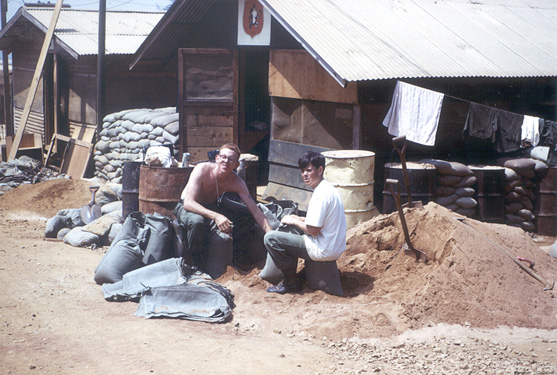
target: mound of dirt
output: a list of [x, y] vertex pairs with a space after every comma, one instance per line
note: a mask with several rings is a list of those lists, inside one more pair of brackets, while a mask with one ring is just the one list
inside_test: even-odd
[[91, 198], [91, 193], [88, 187], [92, 185], [89, 181], [77, 179], [56, 179], [34, 184], [23, 184], [14, 189], [6, 192], [0, 199], [0, 209], [13, 211], [30, 212], [46, 217], [53, 217], [60, 209], [79, 208], [90, 202]]
[[428, 264], [417, 263], [414, 257], [399, 251], [405, 243], [398, 214], [383, 215], [356, 227], [349, 234], [347, 251], [339, 261], [347, 296], [357, 298], [366, 303], [388, 303], [396, 306], [396, 319], [415, 328], [431, 323], [463, 324], [467, 322], [476, 327], [493, 328], [501, 325], [551, 329], [557, 328], [555, 291], [544, 291], [544, 285], [520, 268], [506, 252], [525, 258], [535, 263], [534, 269], [545, 279], [552, 282], [557, 275], [557, 261], [550, 257], [537, 246], [530, 236], [521, 229], [498, 224], [492, 224], [466, 219], [464, 223], [454, 219], [460, 216], [432, 202], [422, 209], [408, 209], [405, 216], [409, 229], [412, 245], [427, 254]]

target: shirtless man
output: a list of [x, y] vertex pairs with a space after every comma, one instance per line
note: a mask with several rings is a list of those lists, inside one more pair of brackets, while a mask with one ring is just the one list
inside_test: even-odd
[[[224, 192], [237, 193], [255, 220], [264, 231], [269, 232], [271, 228], [263, 213], [250, 195], [246, 184], [234, 171], [239, 165], [240, 150], [235, 144], [227, 143], [220, 147], [215, 163], [207, 162], [197, 164], [193, 170], [186, 186], [181, 195], [182, 200], [175, 209], [176, 216], [186, 227], [188, 244], [193, 258], [194, 265], [201, 266], [207, 229], [213, 221], [221, 232], [235, 237], [243, 237], [235, 234], [245, 232], [247, 228], [238, 228], [246, 225], [246, 212], [242, 210], [227, 210], [222, 202]], [[237, 223], [244, 221], [244, 225]]]

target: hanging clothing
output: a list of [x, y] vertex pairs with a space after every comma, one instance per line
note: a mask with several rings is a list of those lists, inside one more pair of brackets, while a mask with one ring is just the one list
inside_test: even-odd
[[490, 142], [495, 142], [496, 132], [499, 126], [498, 109], [475, 103], [470, 103], [469, 111], [466, 120], [463, 133], [475, 138], [492, 140]]
[[388, 128], [389, 135], [398, 136], [405, 135], [407, 140], [427, 146], [434, 146], [444, 94], [412, 85], [397, 80], [390, 108], [382, 124]]
[[498, 110], [499, 118], [499, 130], [497, 134], [496, 149], [498, 152], [505, 153], [515, 151], [520, 149], [521, 139], [522, 124], [524, 120], [524, 115], [502, 110]]
[[541, 131], [540, 138], [540, 142], [541, 144], [549, 146], [549, 154], [547, 164], [551, 166], [557, 166], [557, 122], [548, 120], [545, 120]]
[[540, 137], [540, 117], [529, 116], [525, 115], [524, 118], [523, 123], [521, 127], [521, 146], [525, 148], [528, 144], [534, 147], [538, 145]]

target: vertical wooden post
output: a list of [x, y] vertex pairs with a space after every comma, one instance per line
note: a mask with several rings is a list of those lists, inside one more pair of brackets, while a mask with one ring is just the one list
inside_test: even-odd
[[46, 58], [47, 53], [52, 39], [57, 21], [63, 4], [63, 0], [58, 0], [54, 9], [54, 12], [47, 32], [43, 44], [36, 67], [29, 91], [23, 111], [20, 123], [14, 139], [13, 144], [8, 157], [8, 161], [15, 159], [24, 131], [27, 122], [30, 114], [32, 104], [37, 91], [38, 86]]
[[[12, 113], [11, 88], [10, 78], [9, 59], [9, 55], [6, 50], [2, 51], [3, 61], [3, 73], [4, 95], [4, 112], [5, 116], [6, 136], [12, 136], [14, 132]], [[1, 13], [1, 25], [3, 29], [6, 26], [7, 0], [1, 0], [1, 4], [2, 8]]]
[[105, 79], [105, 72], [104, 68], [105, 62], [105, 46], [106, 24], [106, 0], [99, 0], [99, 14], [98, 37], [98, 48], [97, 71], [97, 101], [96, 105], [97, 125], [95, 135], [92, 142], [96, 144], [96, 140], [102, 130], [104, 114]]
[[361, 138], [361, 106], [357, 104], [354, 104], [353, 109], [353, 125], [352, 148], [356, 150], [357, 150], [361, 149], [362, 145]]

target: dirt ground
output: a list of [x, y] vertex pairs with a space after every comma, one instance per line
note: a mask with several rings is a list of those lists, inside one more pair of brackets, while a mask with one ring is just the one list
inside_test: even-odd
[[55, 180], [33, 185], [22, 185], [0, 196], [0, 345], [0, 374], [166, 374], [179, 372], [193, 374], [357, 374], [365, 373], [400, 374], [420, 373], [427, 374], [557, 374], [557, 289], [544, 291], [544, 285], [524, 271], [506, 254], [505, 250], [534, 262], [536, 274], [551, 283], [557, 278], [557, 261], [540, 248], [553, 244], [555, 238], [530, 235], [518, 228], [466, 219], [468, 225], [455, 219], [455, 214], [436, 204], [408, 211], [406, 217], [414, 246], [428, 254], [428, 264], [418, 263], [400, 251], [404, 242], [397, 214], [381, 215], [349, 231], [347, 251], [338, 262], [344, 294], [341, 298], [305, 288], [301, 294], [283, 296], [265, 293], [268, 285], [257, 276], [258, 269], [245, 273], [231, 267], [218, 281], [234, 293], [236, 306], [229, 322], [217, 324], [168, 319], [144, 319], [133, 316], [138, 304], [131, 302], [105, 302], [99, 285], [93, 281], [94, 270], [107, 249], [78, 248], [44, 238], [45, 221], [60, 209], [81, 207], [89, 201], [88, 181]]

